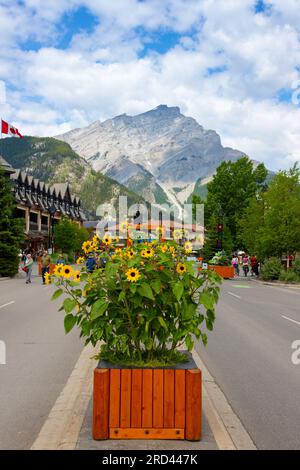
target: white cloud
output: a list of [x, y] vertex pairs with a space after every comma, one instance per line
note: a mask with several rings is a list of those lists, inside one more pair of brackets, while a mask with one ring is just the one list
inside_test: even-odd
[[[220, 133], [223, 143], [244, 151], [255, 159], [265, 161], [270, 168], [284, 167], [299, 158], [300, 124], [300, 109], [294, 104], [278, 102], [276, 96], [281, 89], [290, 89], [300, 77], [297, 67], [300, 63], [299, 31], [300, 9], [298, 0], [274, 0], [266, 2], [273, 5], [269, 15], [254, 14], [254, 0], [218, 0], [146, 0], [142, 2], [135, 0], [84, 0], [56, 1], [26, 0], [24, 8], [14, 9], [16, 3], [0, 1], [0, 78], [9, 84], [5, 111], [14, 122], [28, 134], [54, 135], [98, 119], [102, 120], [124, 112], [133, 114], [145, 111], [161, 103], [180, 106], [184, 113], [195, 118], [205, 127], [215, 129]], [[59, 21], [64, 13], [74, 10], [80, 5], [86, 6], [98, 18], [98, 24], [92, 33], [76, 32], [68, 49], [61, 50], [54, 46], [60, 33]], [[182, 36], [177, 46], [162, 55], [149, 51], [143, 59], [140, 55], [146, 41], [157, 34], [166, 31], [181, 32]], [[32, 38], [46, 44], [36, 51], [22, 51], [20, 43]], [[208, 69], [223, 68], [223, 72], [210, 75]], [[193, 29], [193, 37], [189, 34]]]

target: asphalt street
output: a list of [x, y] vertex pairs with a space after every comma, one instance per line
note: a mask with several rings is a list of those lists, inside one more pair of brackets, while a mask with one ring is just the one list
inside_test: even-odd
[[241, 279], [242, 280], [225, 281], [222, 287], [222, 294], [217, 309], [217, 317], [214, 331], [208, 336], [208, 346], [196, 345], [208, 368], [225, 394], [229, 402], [259, 449], [300, 449], [300, 365], [294, 365], [291, 358], [293, 352], [292, 343], [296, 340], [300, 340], [300, 289], [266, 285]]
[[29, 449], [34, 441], [58, 396], [66, 383], [83, 347], [76, 330], [65, 336], [63, 322], [64, 314], [58, 311], [59, 301], [50, 302], [51, 293], [54, 287], [41, 285], [41, 278], [34, 277], [31, 285], [26, 285], [23, 279], [0, 281], [0, 340], [5, 342], [6, 348], [6, 365], [0, 365], [0, 449]]

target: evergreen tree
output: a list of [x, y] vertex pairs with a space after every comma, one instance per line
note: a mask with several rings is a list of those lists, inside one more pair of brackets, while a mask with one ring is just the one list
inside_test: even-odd
[[3, 170], [0, 169], [0, 276], [13, 276], [18, 272], [19, 258], [19, 252], [20, 244], [24, 238], [24, 226], [23, 221], [14, 217], [14, 212], [16, 207], [11, 188], [11, 184], [9, 178], [5, 176]]

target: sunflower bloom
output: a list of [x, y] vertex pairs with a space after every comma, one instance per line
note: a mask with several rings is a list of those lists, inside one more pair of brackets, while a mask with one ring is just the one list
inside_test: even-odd
[[134, 252], [135, 251], [131, 250], [127, 252], [127, 256], [129, 259], [133, 258], [134, 254]]
[[79, 265], [84, 264], [85, 260], [84, 257], [78, 257], [76, 261], [76, 264]]
[[157, 227], [156, 229], [156, 233], [159, 235], [163, 235], [164, 233], [164, 228], [162, 227]]
[[135, 282], [139, 279], [140, 275], [140, 272], [135, 268], [131, 268], [126, 271], [127, 280], [130, 282]]
[[152, 248], [148, 248], [144, 250], [143, 249], [141, 253], [142, 257], [146, 258], [150, 258], [153, 257], [154, 253], [154, 250]]
[[180, 229], [175, 229], [173, 233], [174, 240], [175, 239], [181, 239], [182, 237], [182, 230]]
[[160, 246], [160, 249], [162, 253], [166, 253], [168, 250], [168, 246], [163, 244], [163, 245]]
[[100, 241], [98, 235], [94, 235], [93, 239], [92, 240], [92, 241], [94, 245], [98, 245], [99, 241]]
[[92, 252], [94, 250], [94, 246], [92, 242], [88, 240], [88, 241], [83, 242], [82, 247], [82, 249], [86, 254]]
[[108, 246], [112, 243], [112, 239], [109, 235], [105, 235], [102, 240], [103, 243], [107, 246]]
[[45, 280], [45, 282], [47, 285], [51, 284], [51, 276], [47, 271], [44, 276]]
[[69, 279], [72, 275], [73, 277], [73, 270], [71, 266], [67, 265], [65, 265], [64, 267], [63, 265], [62, 272], [62, 276], [67, 279]]
[[186, 242], [184, 245], [184, 249], [186, 253], [191, 253], [193, 248], [193, 246], [191, 242]]
[[73, 278], [75, 282], [79, 282], [80, 280], [80, 271], [77, 270], [73, 272]]
[[57, 265], [56, 265], [54, 269], [54, 275], [57, 276], [62, 276], [62, 273], [63, 265], [61, 264]]
[[182, 274], [184, 274], [187, 270], [185, 264], [182, 263], [178, 263], [177, 267], [176, 268], [177, 273]]

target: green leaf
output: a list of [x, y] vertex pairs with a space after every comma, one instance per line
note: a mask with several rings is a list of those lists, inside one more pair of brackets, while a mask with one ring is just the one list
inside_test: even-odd
[[164, 319], [160, 316], [159, 315], [158, 320], [159, 322], [162, 327], [167, 331], [168, 331], [168, 328], [166, 323]]
[[161, 283], [159, 279], [156, 280], [152, 282], [151, 281], [151, 286], [155, 293], [158, 294], [160, 293], [161, 289]]
[[90, 317], [91, 321], [92, 321], [99, 317], [103, 315], [107, 309], [109, 303], [102, 299], [100, 299], [94, 303], [91, 310], [91, 315]]
[[60, 288], [56, 290], [53, 294], [51, 298], [51, 300], [55, 300], [56, 299], [63, 294], [64, 290], [63, 292], [63, 289]]
[[77, 318], [71, 314], [69, 314], [65, 316], [64, 320], [64, 324], [65, 332], [66, 334], [70, 332], [76, 323]]
[[154, 298], [153, 293], [151, 287], [147, 284], [143, 283], [138, 289], [139, 294], [144, 297], [151, 299], [149, 300], [154, 300]]
[[182, 296], [184, 291], [184, 287], [182, 283], [180, 281], [173, 286], [173, 293], [175, 297], [177, 300], [178, 301], [180, 300]]
[[66, 313], [68, 314], [76, 307], [77, 303], [75, 299], [67, 298], [66, 298], [63, 303], [63, 307]]
[[185, 343], [188, 349], [188, 351], [192, 351], [194, 344], [194, 342], [192, 340], [190, 335], [187, 335], [185, 341]]
[[214, 296], [207, 291], [203, 291], [200, 296], [200, 301], [207, 310], [209, 310], [213, 309], [214, 303], [215, 303]]

